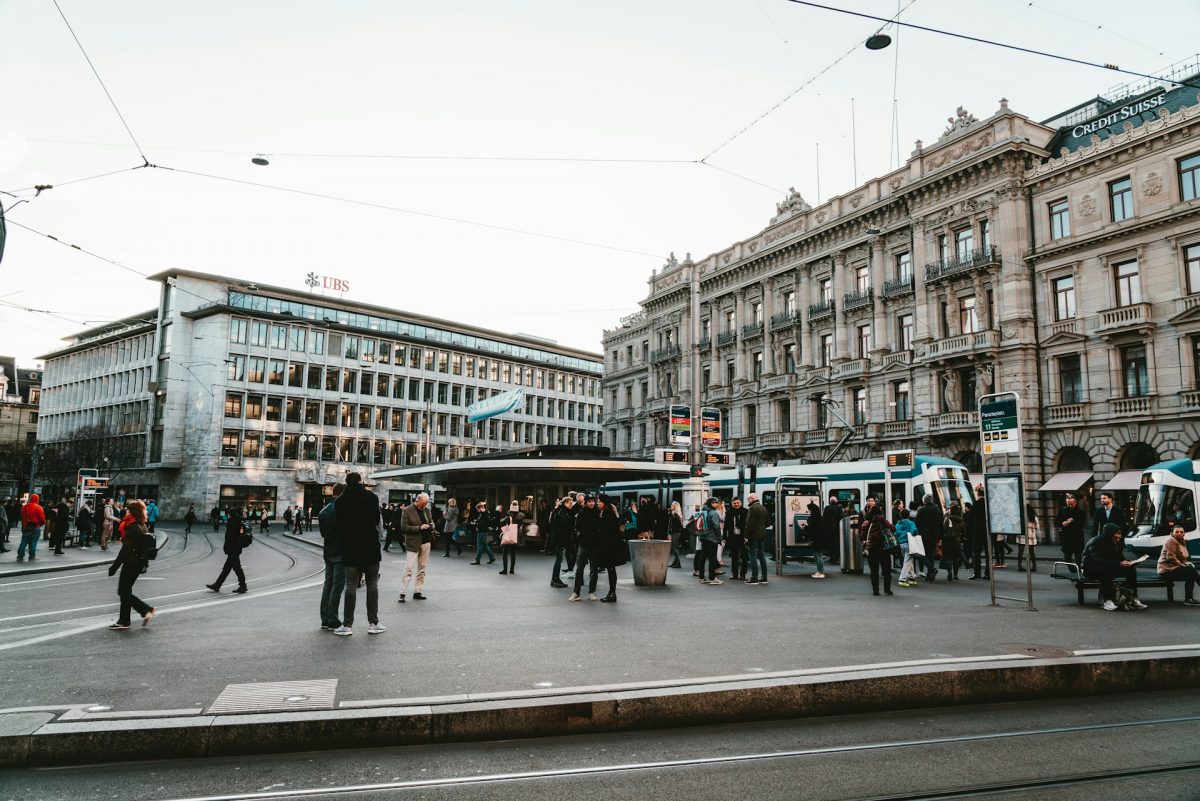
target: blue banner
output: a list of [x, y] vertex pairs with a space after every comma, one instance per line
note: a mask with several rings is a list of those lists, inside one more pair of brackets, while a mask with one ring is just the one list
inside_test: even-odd
[[514, 389], [477, 402], [468, 407], [468, 422], [473, 423], [488, 419], [517, 409], [523, 404], [524, 396], [524, 386]]

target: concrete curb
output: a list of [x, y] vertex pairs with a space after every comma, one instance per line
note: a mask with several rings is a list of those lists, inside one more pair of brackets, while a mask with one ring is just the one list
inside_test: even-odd
[[709, 683], [583, 688], [477, 696], [401, 700], [393, 705], [318, 711], [160, 717], [57, 721], [54, 712], [17, 711], [0, 715], [0, 767], [60, 766], [86, 763], [102, 753], [107, 761], [275, 753], [338, 748], [396, 746], [581, 734], [872, 712], [903, 709], [1192, 688], [1200, 686], [1200, 651], [1151, 651], [1050, 659], [1021, 658], [914, 666], [867, 666], [855, 670], [805, 671], [790, 675], [717, 677]]

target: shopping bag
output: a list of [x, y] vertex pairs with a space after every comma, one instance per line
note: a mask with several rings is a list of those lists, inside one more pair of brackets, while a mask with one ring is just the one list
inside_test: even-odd
[[908, 537], [909, 551], [910, 555], [917, 556], [925, 556], [925, 552], [923, 540], [919, 536], [911, 535]]

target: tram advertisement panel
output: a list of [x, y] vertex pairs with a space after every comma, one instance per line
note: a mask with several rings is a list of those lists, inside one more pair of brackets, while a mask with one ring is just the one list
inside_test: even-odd
[[807, 530], [808, 506], [813, 503], [820, 507], [823, 491], [821, 481], [785, 479], [780, 482], [777, 497], [777, 507], [776, 520], [783, 524], [784, 547], [807, 546], [811, 544], [812, 538]]

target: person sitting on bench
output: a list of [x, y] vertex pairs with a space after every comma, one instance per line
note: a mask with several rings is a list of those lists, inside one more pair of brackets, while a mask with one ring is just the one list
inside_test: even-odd
[[1186, 533], [1183, 526], [1177, 524], [1172, 530], [1170, 537], [1163, 546], [1157, 565], [1157, 571], [1160, 578], [1167, 582], [1183, 581], [1185, 588], [1185, 605], [1200, 606], [1200, 602], [1194, 598], [1195, 583], [1200, 579], [1200, 572], [1195, 564], [1189, 561], [1189, 555], [1186, 545]]
[[1101, 582], [1100, 594], [1102, 599], [1102, 608], [1109, 612], [1117, 609], [1115, 579], [1123, 576], [1125, 589], [1130, 597], [1129, 605], [1136, 609], [1145, 609], [1149, 607], [1137, 598], [1137, 578], [1136, 569], [1133, 562], [1124, 558], [1124, 542], [1122, 529], [1114, 523], [1106, 523], [1099, 533], [1084, 545], [1082, 569], [1085, 577]]

